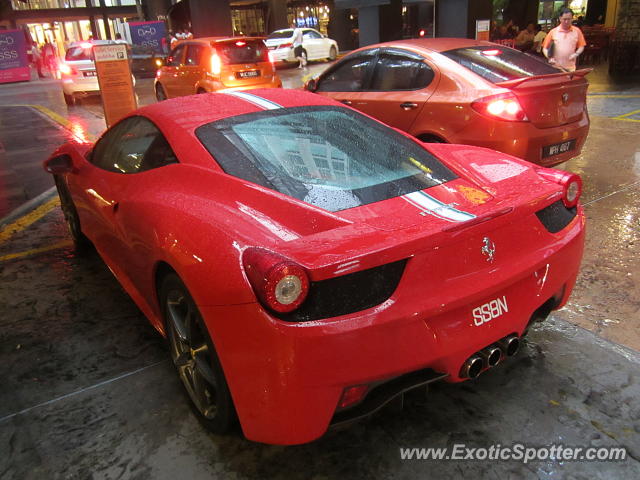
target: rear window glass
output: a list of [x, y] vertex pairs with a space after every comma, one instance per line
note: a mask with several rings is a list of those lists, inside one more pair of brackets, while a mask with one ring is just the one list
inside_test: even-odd
[[224, 64], [255, 63], [269, 61], [268, 54], [268, 49], [263, 41], [245, 41], [240, 40], [236, 41], [215, 44], [215, 48]]
[[442, 52], [442, 54], [453, 60], [493, 83], [539, 75], [558, 73], [558, 69], [535, 57], [512, 49], [497, 45], [495, 46], [479, 46], [463, 48]]
[[270, 34], [267, 38], [268, 39], [284, 39], [289, 38], [293, 35], [293, 30], [282, 30], [280, 31], [276, 31]]
[[68, 49], [65, 56], [65, 61], [92, 60], [92, 47], [84, 48], [80, 46], [73, 46]]
[[416, 142], [356, 112], [337, 107], [317, 106], [272, 110], [238, 116], [206, 124], [196, 130], [197, 136], [226, 173], [272, 189], [329, 211], [338, 211], [388, 199], [435, 186], [456, 178], [455, 174]]

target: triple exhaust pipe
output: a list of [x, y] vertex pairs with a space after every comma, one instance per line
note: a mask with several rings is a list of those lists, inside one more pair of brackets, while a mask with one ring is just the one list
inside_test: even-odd
[[482, 371], [486, 369], [491, 368], [499, 364], [503, 357], [510, 357], [515, 355], [518, 351], [520, 344], [518, 336], [514, 335], [510, 335], [471, 356], [463, 365], [460, 377], [473, 379], [479, 376]]

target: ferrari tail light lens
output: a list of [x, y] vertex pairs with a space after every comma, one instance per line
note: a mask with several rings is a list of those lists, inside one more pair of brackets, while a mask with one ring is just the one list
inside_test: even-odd
[[485, 97], [474, 101], [471, 105], [473, 109], [486, 116], [503, 120], [512, 121], [529, 121], [517, 97], [511, 93], [506, 93]]
[[346, 408], [355, 404], [361, 401], [364, 397], [368, 390], [368, 385], [359, 385], [345, 388], [340, 399], [338, 404], [338, 408], [341, 409]]
[[214, 53], [211, 58], [211, 73], [215, 75], [219, 75], [221, 73], [221, 69], [222, 65], [221, 59], [217, 53]]
[[243, 265], [248, 279], [257, 297], [268, 308], [279, 313], [287, 313], [295, 310], [304, 302], [309, 291], [309, 278], [303, 267], [275, 253], [259, 248], [248, 248], [243, 255]]
[[559, 171], [550, 169], [538, 169], [537, 171], [538, 175], [563, 187], [563, 196], [562, 201], [566, 208], [572, 208], [578, 204], [582, 191], [582, 181], [580, 176], [572, 173]]

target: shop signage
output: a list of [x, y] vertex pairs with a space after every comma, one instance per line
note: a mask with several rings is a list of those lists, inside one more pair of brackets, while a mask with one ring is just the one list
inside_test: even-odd
[[107, 127], [111, 126], [121, 118], [137, 108], [137, 104], [132, 77], [129, 58], [128, 45], [124, 44], [111, 44], [107, 45], [94, 45], [93, 53]]
[[0, 83], [26, 81], [30, 81], [30, 71], [26, 47], [26, 42], [23, 30], [0, 30]]
[[163, 43], [166, 43], [166, 27], [163, 21], [155, 22], [129, 22], [129, 29], [134, 54], [163, 54]]
[[490, 20], [476, 20], [476, 27], [475, 40], [481, 40], [490, 41]]

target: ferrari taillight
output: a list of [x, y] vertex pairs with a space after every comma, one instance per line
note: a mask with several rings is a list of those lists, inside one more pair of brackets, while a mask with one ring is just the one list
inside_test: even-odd
[[473, 109], [484, 115], [494, 118], [510, 121], [529, 121], [517, 97], [511, 93], [506, 93], [486, 97], [475, 100], [471, 105]]
[[578, 202], [582, 192], [582, 181], [580, 176], [572, 173], [549, 169], [538, 169], [537, 174], [544, 178], [560, 185], [563, 187], [563, 196], [562, 200], [566, 208], [573, 208]]
[[309, 281], [308, 276], [304, 268], [280, 255], [261, 248], [249, 248], [243, 252], [243, 265], [248, 279], [256, 295], [267, 308], [279, 313], [288, 313], [298, 308], [306, 299], [309, 289]]
[[215, 75], [219, 75], [221, 73], [221, 69], [222, 65], [221, 59], [217, 53], [214, 53], [211, 58], [211, 73]]

